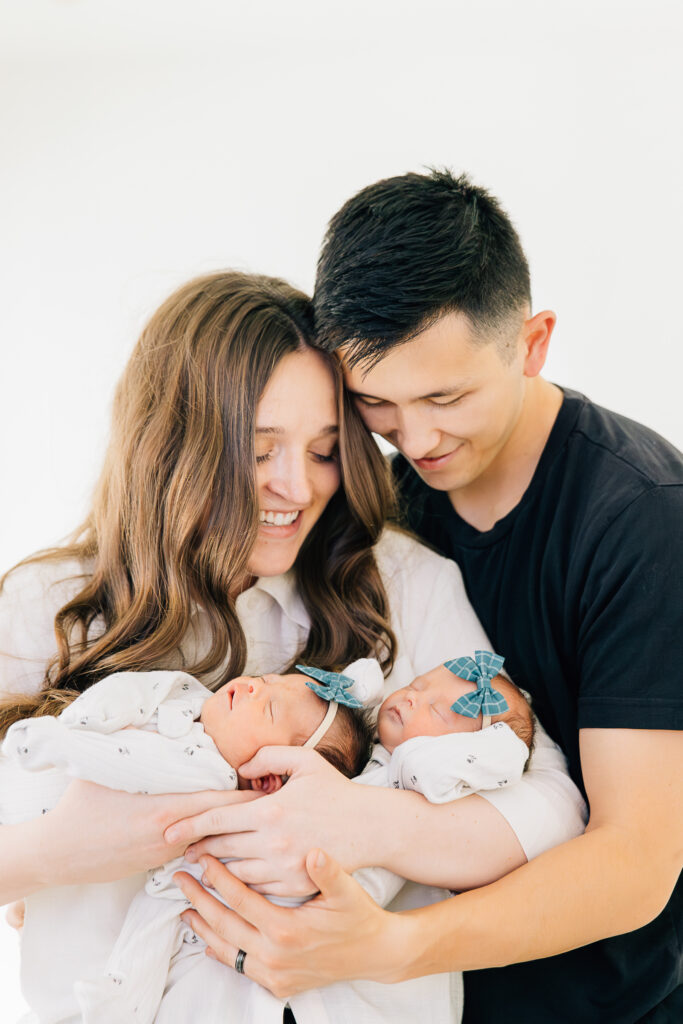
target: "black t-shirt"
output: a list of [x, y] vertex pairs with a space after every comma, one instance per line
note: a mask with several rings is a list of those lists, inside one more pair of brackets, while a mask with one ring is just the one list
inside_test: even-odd
[[[564, 748], [574, 780], [583, 790], [577, 733], [581, 727], [683, 729], [683, 457], [672, 445], [641, 425], [596, 406], [583, 396], [568, 390], [532, 480], [519, 504], [489, 531], [480, 532], [458, 517], [446, 493], [429, 489], [400, 455], [392, 462], [408, 526], [460, 566], [471, 601], [496, 651], [504, 656], [512, 679], [531, 693], [536, 711], [550, 735]], [[650, 1015], [683, 980], [683, 875], [664, 913], [644, 928], [554, 958], [466, 974], [465, 1024], [552, 1024], [556, 1022], [630, 1024], [642, 1020], [683, 1023], [683, 987]]]

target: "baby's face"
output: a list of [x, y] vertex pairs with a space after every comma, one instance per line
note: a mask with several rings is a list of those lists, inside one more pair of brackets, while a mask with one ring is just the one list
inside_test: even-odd
[[475, 719], [465, 717], [451, 710], [451, 705], [461, 696], [476, 689], [476, 684], [460, 679], [442, 665], [415, 679], [410, 685], [396, 691], [388, 697], [380, 707], [378, 719], [379, 740], [390, 752], [402, 742], [417, 736], [436, 736], [457, 732], [479, 731], [482, 723], [481, 715]]
[[300, 674], [284, 675], [269, 674], [262, 677], [239, 677], [224, 685], [204, 703], [200, 721], [222, 755], [233, 767], [238, 768], [253, 757], [260, 748], [267, 745], [303, 745], [322, 721], [326, 713], [327, 703], [305, 685], [306, 677]]

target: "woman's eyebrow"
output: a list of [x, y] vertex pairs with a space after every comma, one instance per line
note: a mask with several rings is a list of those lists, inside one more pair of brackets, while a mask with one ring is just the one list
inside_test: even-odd
[[[255, 427], [255, 434], [268, 435], [278, 435], [286, 433], [283, 427], [270, 426], [268, 427]], [[315, 438], [329, 435], [338, 434], [340, 428], [335, 424], [330, 424], [319, 431]]]

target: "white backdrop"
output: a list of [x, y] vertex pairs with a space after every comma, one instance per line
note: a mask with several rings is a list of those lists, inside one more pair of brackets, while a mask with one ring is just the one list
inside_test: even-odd
[[[530, 257], [535, 310], [550, 306], [560, 314], [546, 375], [683, 442], [679, 394], [681, 329], [679, 312], [683, 161], [679, 103], [683, 84], [680, 5], [670, 0], [362, 0], [259, 0], [0, 0], [2, 257], [0, 467], [3, 489], [0, 569], [66, 533], [81, 519], [103, 450], [112, 388], [145, 318], [174, 286], [196, 273], [227, 266], [281, 275], [310, 291], [317, 252], [328, 218], [355, 190], [379, 178], [436, 164], [466, 171], [504, 200]], [[13, 1020], [14, 982], [3, 983], [3, 1019]], [[14, 937], [3, 924], [0, 938], [14, 948]]]

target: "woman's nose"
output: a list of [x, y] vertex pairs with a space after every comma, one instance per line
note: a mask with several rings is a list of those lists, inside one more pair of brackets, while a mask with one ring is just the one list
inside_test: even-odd
[[305, 453], [284, 453], [275, 460], [272, 473], [267, 482], [268, 489], [284, 499], [293, 506], [300, 507], [305, 507], [309, 505], [312, 499], [313, 490], [310, 476], [310, 472]]

